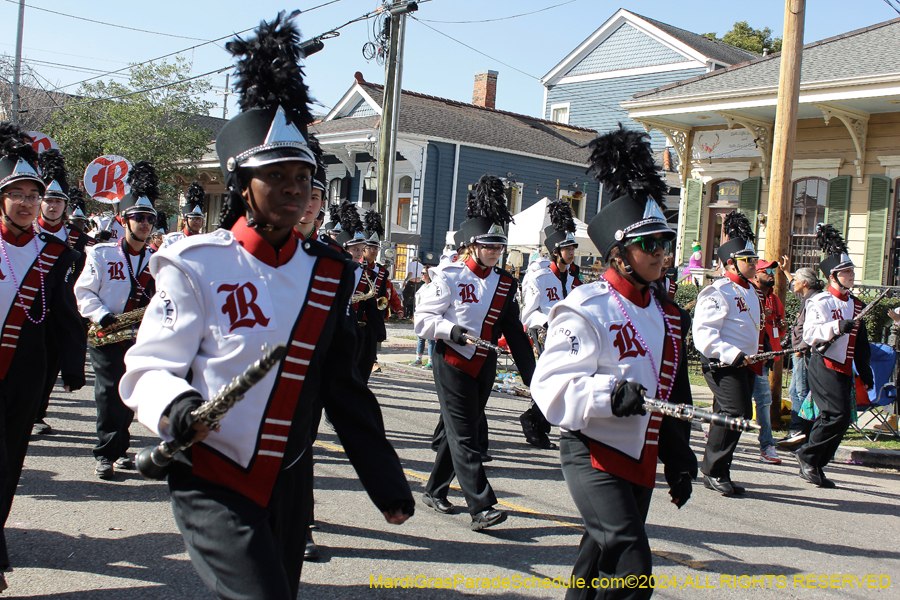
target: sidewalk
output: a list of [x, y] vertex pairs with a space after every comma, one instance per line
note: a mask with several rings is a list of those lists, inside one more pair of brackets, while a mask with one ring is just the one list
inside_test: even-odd
[[[411, 323], [399, 323], [391, 322], [387, 324], [388, 337], [378, 354], [379, 365], [384, 369], [400, 371], [428, 378], [434, 378], [430, 370], [408, 365], [416, 358], [416, 338]], [[892, 469], [900, 470], [900, 451], [893, 450], [873, 449], [850, 446], [840, 446], [835, 456], [835, 461], [840, 463], [863, 466], [869, 468]], [[713, 399], [712, 393], [707, 386], [691, 385], [694, 403], [700, 402], [711, 404]], [[694, 429], [700, 430], [700, 423], [691, 423]]]

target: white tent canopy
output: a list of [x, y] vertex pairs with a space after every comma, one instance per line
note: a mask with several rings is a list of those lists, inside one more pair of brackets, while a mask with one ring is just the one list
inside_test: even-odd
[[[532, 251], [538, 248], [542, 248], [545, 240], [544, 229], [550, 225], [550, 217], [547, 211], [547, 206], [550, 201], [546, 196], [534, 205], [514, 216], [514, 223], [509, 226], [508, 239], [508, 246], [510, 250], [516, 249], [522, 251], [526, 256]], [[576, 228], [575, 237], [578, 244], [576, 255], [580, 256], [589, 255], [599, 256], [599, 253], [587, 234], [587, 225], [575, 217]]]

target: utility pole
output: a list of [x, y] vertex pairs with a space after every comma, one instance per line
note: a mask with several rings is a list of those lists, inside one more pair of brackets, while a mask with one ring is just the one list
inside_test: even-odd
[[[773, 146], [771, 176], [769, 188], [768, 226], [765, 258], [770, 261], [777, 261], [784, 255], [790, 256], [792, 208], [791, 176], [797, 127], [799, 94], [805, 17], [805, 0], [786, 0], [783, 40]], [[773, 401], [770, 408], [773, 427], [781, 425], [782, 372], [783, 362], [791, 357], [786, 357], [781, 361], [776, 361], [769, 378]], [[776, 276], [774, 292], [783, 303], [786, 297], [787, 285], [784, 278]]]
[[224, 92], [216, 92], [216, 95], [223, 95], [223, 114], [222, 118], [227, 120], [227, 99], [230, 94], [230, 74], [226, 74], [226, 80], [225, 85]]
[[379, 150], [377, 174], [378, 181], [377, 200], [377, 209], [385, 218], [385, 240], [389, 243], [392, 220], [391, 201], [393, 190], [394, 168], [396, 153], [396, 141], [402, 84], [402, 63], [406, 16], [418, 8], [416, 3], [405, 0], [400, 0], [384, 7], [390, 14], [390, 44], [385, 69], [385, 81], [380, 129]]
[[23, 38], [25, 0], [19, 0], [19, 5], [17, 35], [15, 55], [14, 76], [12, 86], [12, 113], [9, 120], [14, 124], [19, 122], [20, 102], [19, 86], [21, 75], [21, 65]]

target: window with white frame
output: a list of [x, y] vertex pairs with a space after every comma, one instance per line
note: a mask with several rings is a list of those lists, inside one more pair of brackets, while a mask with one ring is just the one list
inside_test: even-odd
[[576, 218], [583, 221], [586, 202], [586, 198], [583, 192], [579, 190], [572, 191], [570, 190], [559, 190], [559, 199], [567, 201], [571, 205], [573, 214]]
[[560, 103], [551, 105], [550, 114], [550, 120], [556, 122], [563, 124], [568, 124], [569, 122], [570, 102]]
[[521, 211], [522, 207], [522, 199], [524, 191], [524, 184], [512, 181], [505, 181], [507, 201], [508, 206], [511, 214], [514, 215]]

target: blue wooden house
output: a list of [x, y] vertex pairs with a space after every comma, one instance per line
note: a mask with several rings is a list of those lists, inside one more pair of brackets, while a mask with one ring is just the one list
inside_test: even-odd
[[[586, 222], [597, 213], [600, 197], [599, 184], [586, 174], [589, 152], [585, 145], [597, 135], [594, 130], [502, 111], [493, 107], [496, 72], [476, 74], [476, 98], [479, 104], [470, 104], [406, 91], [402, 92], [398, 123], [398, 148], [392, 204], [392, 230], [401, 227], [421, 236], [418, 246], [423, 251], [439, 251], [444, 247], [447, 232], [456, 230], [465, 217], [466, 196], [471, 186], [485, 173], [496, 175], [506, 181], [510, 208], [514, 214], [527, 208], [544, 197], [569, 199], [577, 216]], [[366, 82], [358, 72], [353, 85], [323, 120], [310, 126], [325, 150], [331, 201], [346, 199], [366, 209], [374, 207], [377, 192], [365, 190], [365, 175], [376, 168], [377, 142], [382, 109], [383, 85]], [[479, 87], [486, 80], [488, 93], [479, 95]], [[403, 262], [398, 256], [397, 269], [403, 269]]]

